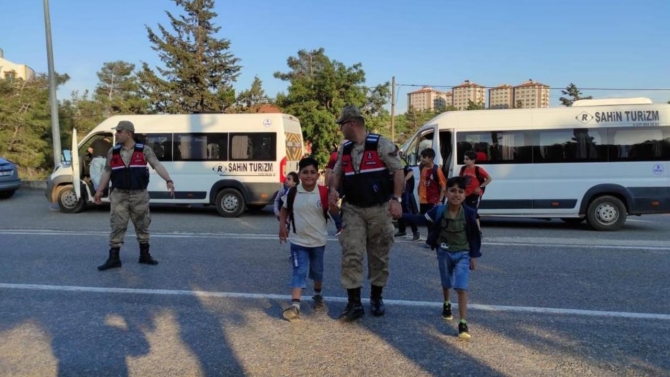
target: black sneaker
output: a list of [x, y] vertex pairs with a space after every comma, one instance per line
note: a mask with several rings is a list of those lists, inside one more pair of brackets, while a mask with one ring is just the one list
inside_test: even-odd
[[292, 305], [291, 306], [284, 310], [283, 312], [283, 316], [287, 321], [291, 322], [296, 321], [300, 319], [300, 310], [296, 307]]
[[395, 232], [394, 237], [401, 237], [406, 236], [406, 232], [400, 232], [400, 231], [396, 233]]
[[448, 320], [452, 320], [453, 318], [451, 303], [444, 303], [443, 306], [442, 315], [441, 315], [443, 319]]
[[312, 296], [313, 302], [314, 307], [313, 305], [315, 311], [321, 311], [325, 309], [325, 305], [324, 303], [323, 296], [319, 294]]
[[412, 241], [416, 241], [420, 240], [420, 233], [418, 232], [414, 232], [413, 235]]
[[467, 323], [460, 322], [458, 327], [459, 331], [458, 337], [461, 339], [465, 340], [469, 340], [471, 337], [469, 333], [469, 331]]
[[340, 315], [339, 319], [346, 322], [350, 322], [354, 321], [359, 318], [361, 318], [364, 314], [364, 309], [361, 302], [349, 302], [344, 310]]

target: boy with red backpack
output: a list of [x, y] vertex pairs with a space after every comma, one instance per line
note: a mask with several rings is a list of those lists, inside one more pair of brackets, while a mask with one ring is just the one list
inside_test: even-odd
[[[464, 204], [478, 211], [479, 203], [487, 185], [491, 183], [492, 179], [488, 173], [482, 168], [476, 165], [477, 157], [477, 153], [473, 151], [469, 151], [464, 153], [464, 165], [460, 171], [459, 176], [464, 177], [466, 181], [465, 197]], [[481, 234], [480, 217], [477, 213], [477, 223]]]
[[300, 184], [290, 189], [283, 200], [284, 203], [280, 213], [279, 234], [280, 243], [286, 242], [289, 237], [289, 232], [286, 225], [287, 219], [291, 224], [290, 244], [292, 268], [291, 291], [292, 305], [283, 311], [283, 317], [289, 321], [299, 320], [302, 289], [306, 288], [307, 277], [314, 281], [314, 292], [313, 301], [315, 310], [324, 310], [322, 291], [324, 252], [327, 239], [327, 225], [329, 201], [327, 187], [316, 184], [319, 177], [317, 161], [309, 156], [299, 161], [299, 174]]

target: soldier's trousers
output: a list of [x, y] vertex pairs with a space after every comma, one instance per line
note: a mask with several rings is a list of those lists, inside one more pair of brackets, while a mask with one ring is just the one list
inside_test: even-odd
[[389, 205], [385, 204], [364, 208], [358, 207], [345, 202], [342, 207], [342, 214], [343, 230], [339, 238], [342, 248], [341, 283], [345, 289], [350, 289], [362, 287], [363, 279], [363, 257], [367, 254], [368, 270], [368, 279], [372, 285], [385, 287], [389, 274], [388, 267], [390, 251], [394, 241], [394, 229], [389, 211]]
[[122, 247], [129, 220], [133, 221], [138, 243], [149, 243], [149, 226], [151, 222], [149, 207], [149, 195], [147, 190], [125, 190], [113, 189], [110, 196], [110, 210], [111, 214], [110, 223], [111, 227], [110, 242], [110, 247]]

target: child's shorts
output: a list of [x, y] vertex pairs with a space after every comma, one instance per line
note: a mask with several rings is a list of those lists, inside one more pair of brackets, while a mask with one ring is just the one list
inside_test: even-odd
[[451, 252], [444, 248], [438, 246], [437, 253], [437, 257], [441, 280], [443, 288], [462, 290], [467, 290], [470, 270], [470, 260], [469, 251]]
[[290, 245], [292, 270], [291, 288], [307, 288], [306, 282], [308, 275], [311, 280], [318, 281], [323, 281], [323, 272], [325, 245], [320, 247], [305, 247], [291, 243]]

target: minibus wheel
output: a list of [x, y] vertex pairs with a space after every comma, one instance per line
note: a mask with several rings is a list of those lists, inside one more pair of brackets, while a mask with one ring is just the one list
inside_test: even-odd
[[230, 187], [219, 192], [216, 198], [216, 203], [215, 201], [216, 208], [219, 214], [224, 217], [239, 217], [244, 212], [246, 205], [243, 195], [237, 190]]
[[595, 198], [589, 205], [587, 211], [587, 220], [589, 224], [593, 229], [603, 231], [612, 231], [620, 229], [624, 225], [627, 215], [626, 207], [622, 201], [614, 196], [606, 195]]
[[56, 196], [59, 207], [62, 212], [67, 213], [76, 213], [80, 212], [84, 209], [85, 205], [85, 200], [83, 196], [77, 201], [76, 196], [72, 185], [63, 185], [57, 187], [56, 192]]

